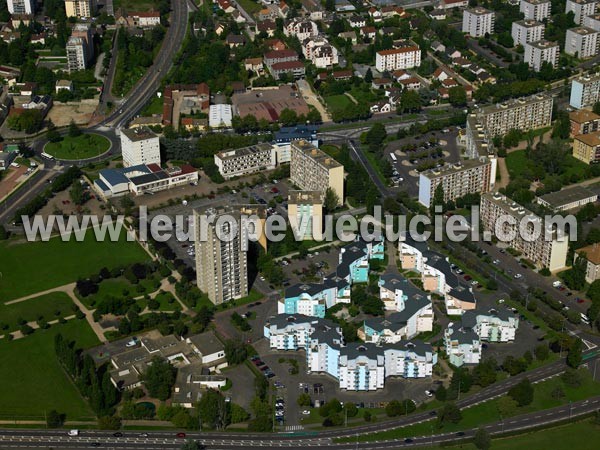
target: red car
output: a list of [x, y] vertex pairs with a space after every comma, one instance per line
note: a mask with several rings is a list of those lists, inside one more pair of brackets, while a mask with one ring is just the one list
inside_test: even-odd
[[578, 298], [580, 297], [576, 298], [576, 302], [579, 304], [584, 303], [585, 300], [582, 298]]
[[271, 192], [275, 194], [279, 193], [279, 192], [278, 188], [274, 187], [271, 190]]
[[465, 275], [464, 278], [466, 281], [469, 281], [473, 278], [469, 275]]
[[184, 438], [186, 437], [186, 433], [180, 432], [179, 434], [178, 432], [176, 436], [179, 438]]

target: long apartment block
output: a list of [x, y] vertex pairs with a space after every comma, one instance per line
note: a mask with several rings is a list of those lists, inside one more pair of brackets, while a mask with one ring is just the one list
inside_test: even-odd
[[[482, 195], [480, 208], [481, 220], [484, 230], [491, 231], [493, 235], [501, 233], [507, 236], [513, 235], [513, 239], [505, 243], [522, 254], [522, 256], [529, 260], [538, 267], [545, 267], [552, 271], [565, 268], [568, 248], [568, 236], [557, 236], [555, 232], [551, 232], [550, 239], [545, 238], [547, 225], [542, 218], [500, 193], [488, 193]], [[521, 223], [525, 223], [526, 230], [532, 231], [537, 226], [542, 234], [535, 239], [531, 239], [520, 231]], [[506, 220], [498, 220], [504, 216]]]

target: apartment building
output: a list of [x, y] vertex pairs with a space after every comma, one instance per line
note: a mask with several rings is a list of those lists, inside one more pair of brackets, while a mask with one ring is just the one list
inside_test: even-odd
[[120, 137], [124, 168], [125, 167], [147, 164], [156, 164], [160, 165], [160, 145], [158, 136], [146, 127], [138, 127], [134, 129], [122, 129]]
[[285, 127], [281, 127], [279, 131], [275, 132], [273, 145], [276, 147], [277, 157], [277, 164], [288, 163], [291, 161], [291, 144], [293, 141], [304, 140], [316, 147], [319, 147], [319, 141], [317, 137], [317, 127], [312, 125], [295, 125], [297, 126]]
[[239, 176], [256, 173], [261, 171], [274, 169], [277, 164], [275, 148], [270, 144], [266, 143], [262, 143], [242, 148], [220, 152], [214, 155], [214, 162], [223, 178], [228, 179]]
[[495, 308], [485, 311], [467, 311], [461, 318], [462, 327], [468, 329], [472, 329], [479, 337], [482, 341], [491, 342], [513, 342], [519, 325], [519, 317], [506, 308]]
[[487, 155], [493, 163], [493, 172], [490, 180], [495, 180], [496, 158], [493, 143], [493, 138], [489, 134], [487, 130], [479, 119], [476, 113], [470, 113], [467, 117], [467, 121], [465, 131], [466, 156], [469, 158], [475, 158]]
[[592, 29], [596, 31], [600, 31], [600, 14], [595, 14], [584, 17], [583, 24], [584, 27], [587, 27]]
[[576, 136], [575, 135], [573, 143], [573, 156], [578, 159], [588, 164], [596, 163], [600, 162], [600, 131], [590, 133]]
[[82, 38], [70, 36], [66, 44], [67, 62], [67, 68], [69, 73], [87, 69], [88, 60], [87, 53], [87, 44]]
[[303, 240], [322, 240], [323, 236], [323, 195], [322, 191], [288, 191], [288, 205], [287, 209], [289, 222], [297, 237]]
[[582, 59], [592, 57], [598, 55], [598, 36], [599, 32], [587, 27], [578, 27], [576, 28], [568, 29], [566, 35], [564, 51], [568, 54]]
[[551, 225], [545, 223], [543, 219], [500, 193], [488, 193], [482, 195], [481, 200], [480, 212], [483, 229], [490, 232], [499, 239], [521, 253], [523, 257], [527, 259], [540, 268], [545, 267], [552, 271], [556, 271], [565, 267], [568, 248], [568, 236], [558, 235], [556, 230], [548, 229]]
[[545, 28], [544, 24], [535, 20], [530, 20], [526, 19], [524, 20], [520, 20], [512, 23], [512, 28], [511, 33], [515, 46], [520, 45], [524, 46], [526, 43], [543, 40]]
[[[195, 230], [195, 247], [197, 282], [198, 288], [205, 293], [213, 304], [217, 305], [248, 296], [247, 252], [243, 245], [245, 244], [242, 233], [234, 231], [241, 229], [241, 210], [232, 206], [218, 209], [194, 210]], [[207, 220], [202, 219], [205, 215]]]
[[475, 113], [481, 124], [487, 131], [491, 137], [499, 135], [504, 135], [514, 128], [525, 132], [531, 130], [547, 127], [551, 125], [553, 98], [545, 94], [536, 94], [531, 96], [508, 100], [502, 103], [479, 108]]
[[596, 243], [591, 245], [575, 250], [575, 261], [579, 258], [585, 258], [586, 262], [586, 282], [591, 284], [596, 280], [600, 279], [600, 246]]
[[570, 124], [571, 124], [570, 133], [571, 137], [582, 134], [586, 134], [598, 131], [600, 130], [600, 115], [597, 114], [589, 110], [583, 109], [580, 110], [569, 112]]
[[489, 35], [493, 34], [494, 30], [495, 12], [482, 7], [475, 7], [463, 11], [462, 32], [468, 34], [472, 37], [482, 37], [487, 34]]
[[402, 69], [408, 69], [420, 66], [421, 62], [421, 49], [416, 45], [408, 45], [404, 47], [380, 51], [376, 52], [376, 69], [381, 72], [388, 71], [392, 71]]
[[444, 333], [444, 346], [450, 363], [457, 367], [467, 364], [477, 364], [481, 361], [482, 346], [478, 335], [471, 329], [465, 329], [460, 324], [456, 324], [451, 322], [446, 329]]
[[86, 23], [76, 23], [73, 27], [71, 33], [71, 37], [82, 38], [85, 45], [85, 51], [86, 65], [92, 62], [94, 55], [93, 30], [90, 25]]
[[547, 18], [549, 18], [551, 13], [551, 0], [521, 0], [519, 6], [520, 12], [524, 13], [525, 19], [534, 20], [540, 22]]
[[596, 0], [566, 0], [565, 9], [565, 13], [574, 12], [574, 22], [579, 25], [584, 25], [584, 18], [591, 15], [595, 14], [598, 1]]
[[544, 63], [549, 63], [555, 68], [557, 67], [559, 59], [560, 49], [558, 43], [545, 40], [538, 40], [540, 41], [531, 42], [524, 44], [524, 61], [528, 64], [530, 68], [537, 72], [540, 71]]
[[431, 377], [433, 373], [433, 367], [437, 362], [437, 355], [430, 344], [424, 343], [418, 340], [410, 340], [408, 341], [402, 341], [395, 344], [385, 346], [384, 351], [385, 373], [386, 377], [394, 376], [408, 379], [413, 378], [420, 378]]
[[305, 58], [310, 61], [318, 68], [330, 68], [338, 64], [339, 59], [338, 54], [338, 50], [332, 45], [328, 41], [324, 36], [317, 36], [315, 37], [309, 37], [302, 42], [302, 48]]
[[283, 33], [287, 36], [295, 36], [301, 42], [311, 37], [316, 37], [319, 33], [318, 28], [316, 23], [308, 19], [296, 17], [284, 23]]
[[36, 5], [35, 0], [7, 0], [7, 4], [8, 10], [10, 14], [20, 15], [27, 14], [33, 14], [35, 11], [35, 7]]
[[325, 193], [328, 188], [332, 189], [338, 197], [338, 204], [342, 206], [344, 199], [344, 167], [328, 155], [311, 144], [306, 141], [300, 140], [291, 143], [290, 181], [302, 190], [319, 191]]
[[487, 192], [491, 189], [494, 178], [491, 177], [492, 173], [492, 161], [486, 157], [481, 157], [478, 159], [466, 160], [439, 168], [436, 168], [421, 172], [419, 178], [419, 202], [429, 208], [433, 200], [436, 189], [441, 185], [444, 193], [444, 202], [456, 199], [470, 193], [480, 193]]
[[97, 5], [95, 0], [65, 0], [65, 11], [67, 17], [88, 18], [93, 16], [96, 10]]
[[385, 380], [385, 364], [384, 349], [373, 344], [359, 343], [351, 343], [340, 350], [339, 367], [339, 381], [340, 389], [345, 389], [349, 391], [372, 391], [384, 388]]
[[587, 107], [592, 107], [600, 98], [600, 74], [594, 75], [587, 75], [579, 78], [572, 81], [570, 99], [570, 106], [580, 109]]

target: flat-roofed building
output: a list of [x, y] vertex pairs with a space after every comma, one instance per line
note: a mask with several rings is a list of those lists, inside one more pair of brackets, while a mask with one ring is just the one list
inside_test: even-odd
[[481, 157], [477, 159], [467, 160], [457, 163], [448, 165], [438, 169], [431, 169], [420, 173], [419, 181], [419, 202], [425, 206], [430, 207], [436, 190], [441, 184], [444, 194], [444, 202], [457, 199], [467, 194], [488, 192], [491, 188], [492, 161], [486, 157]]
[[593, 203], [597, 201], [598, 195], [589, 189], [583, 186], [576, 186], [572, 187], [568, 187], [559, 191], [544, 195], [537, 198], [537, 203], [538, 203], [556, 212], [564, 211], [581, 207], [589, 203]]
[[592, 111], [583, 109], [570, 112], [569, 116], [571, 125], [570, 132], [571, 137], [582, 134], [587, 134], [598, 131], [600, 130], [600, 116]]
[[600, 74], [596, 74], [594, 75], [587, 75], [579, 78], [572, 81], [569, 105], [579, 109], [587, 107], [592, 107], [600, 98]]
[[560, 49], [558, 43], [545, 40], [539, 40], [539, 41], [524, 43], [524, 61], [528, 64], [530, 68], [537, 72], [541, 70], [543, 64], [547, 63], [551, 64], [553, 68], [557, 67], [559, 59]]
[[512, 23], [512, 28], [511, 33], [513, 40], [515, 46], [520, 44], [524, 46], [527, 43], [542, 40], [544, 37], [544, 32], [545, 28], [544, 24], [535, 20], [526, 20], [517, 21]]
[[65, 0], [65, 11], [67, 17], [71, 17], [86, 18], [93, 17], [97, 6], [95, 0]]
[[121, 145], [124, 167], [148, 164], [156, 164], [160, 165], [160, 145], [158, 136], [146, 127], [139, 127], [132, 129], [121, 129]]
[[293, 229], [297, 230], [297, 236], [303, 240], [322, 240], [323, 216], [323, 197], [324, 195], [322, 191], [289, 191], [288, 196], [288, 219]]
[[588, 164], [600, 162], [600, 132], [587, 133], [589, 134], [578, 135], [574, 137], [573, 146], [573, 156], [578, 159]]
[[592, 283], [596, 280], [600, 279], [600, 245], [597, 243], [575, 250], [575, 261], [579, 258], [585, 258], [586, 262], [586, 282]]
[[226, 179], [244, 175], [256, 173], [261, 171], [274, 169], [277, 165], [275, 148], [270, 144], [262, 143], [238, 149], [222, 151], [214, 155], [214, 161], [221, 175]]
[[590, 28], [596, 31], [600, 31], [600, 14], [595, 14], [584, 17], [583, 26]]
[[342, 205], [344, 201], [344, 167], [333, 158], [306, 141], [300, 140], [291, 143], [291, 155], [290, 178], [291, 182], [302, 190], [326, 192], [329, 188], [338, 196], [338, 204]]
[[598, 1], [596, 0], [566, 0], [565, 9], [565, 13], [574, 12], [574, 22], [579, 25], [584, 25], [584, 18], [591, 15], [595, 13]]
[[551, 0], [521, 0], [519, 6], [520, 12], [524, 13], [525, 19], [529, 19], [538, 21], [542, 21], [545, 19], [550, 17], [551, 11]]
[[495, 12], [482, 7], [475, 7], [463, 11], [462, 32], [468, 34], [472, 37], [482, 37], [487, 34], [490, 35], [494, 33]]
[[[248, 290], [247, 251], [243, 248], [244, 242], [243, 233], [238, 232], [241, 228], [241, 213], [239, 208], [233, 207], [228, 207], [217, 209], [194, 210], [195, 228], [195, 248], [197, 280], [198, 288], [207, 295], [211, 302], [217, 305], [248, 296]], [[206, 226], [201, 226], [201, 219], [205, 215], [209, 220], [204, 220]]]
[[598, 36], [599, 32], [587, 27], [578, 27], [576, 28], [568, 29], [566, 33], [564, 52], [568, 54], [580, 58], [587, 58], [595, 56], [598, 54]]
[[497, 104], [484, 107], [475, 111], [479, 120], [491, 137], [503, 135], [514, 129], [520, 130], [524, 132], [550, 126], [552, 117], [553, 98], [545, 94], [536, 94], [531, 96], [513, 99]]
[[[499, 238], [503, 238], [504, 243], [518, 251], [527, 259], [540, 268], [546, 267], [552, 272], [566, 267], [566, 261], [569, 241], [568, 236], [558, 234], [558, 230], [550, 229], [551, 225], [542, 218], [500, 193], [486, 193], [481, 196], [480, 218], [484, 229]], [[536, 230], [540, 234], [536, 236]]]

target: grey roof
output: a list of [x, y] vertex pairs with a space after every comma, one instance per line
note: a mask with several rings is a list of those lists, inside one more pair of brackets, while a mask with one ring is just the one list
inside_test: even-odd
[[360, 258], [368, 254], [367, 244], [363, 239], [359, 239], [343, 247], [343, 251], [341, 261], [338, 266], [336, 272], [337, 276], [344, 278], [349, 275], [350, 265]]
[[126, 175], [132, 172], [142, 172], [147, 174], [151, 172], [149, 168], [145, 165], [137, 165], [126, 168], [118, 169], [105, 169], [100, 171], [99, 174], [109, 183], [114, 186], [114, 185], [124, 183], [128, 183], [129, 179]]
[[398, 273], [393, 273], [387, 272], [380, 276], [380, 281], [382, 282], [382, 286], [390, 290], [394, 291], [397, 289], [402, 290], [403, 294], [407, 296], [409, 299], [416, 298], [427, 298], [429, 294], [419, 288], [413, 284], [406, 278], [402, 275]]
[[597, 197], [597, 194], [585, 187], [581, 186], [575, 186], [575, 187], [564, 189], [560, 191], [547, 194], [540, 197], [541, 200], [549, 204], [550, 208], [557, 208], [570, 203], [587, 199], [591, 197]]
[[297, 125], [299, 126], [287, 127], [282, 127], [279, 131], [274, 134], [275, 142], [290, 142], [293, 140], [297, 140], [301, 139], [308, 140], [312, 140], [316, 138], [317, 128], [316, 126], [308, 125]]
[[378, 346], [372, 343], [354, 342], [347, 345], [340, 350], [340, 356], [345, 356], [349, 359], [355, 359], [361, 356], [365, 356], [371, 359], [377, 359], [378, 356], [384, 356], [384, 347]]
[[321, 283], [297, 283], [297, 284], [290, 286], [285, 289], [285, 297], [287, 298], [300, 296], [300, 295], [305, 293], [311, 296], [313, 296], [323, 291], [326, 287]]
[[460, 344], [470, 344], [474, 341], [479, 341], [479, 337], [472, 329], [456, 328], [453, 326], [449, 326], [448, 330], [452, 340], [456, 340]]
[[170, 177], [163, 171], [158, 172], [154, 172], [141, 175], [130, 178], [130, 182], [137, 186], [145, 184], [162, 180], [168, 179]]
[[509, 312], [507, 308], [492, 308], [486, 311], [480, 310], [471, 310], [467, 311], [462, 315], [461, 322], [463, 329], [472, 329], [476, 326], [477, 322], [477, 316], [481, 316], [496, 317], [503, 321], [508, 321], [513, 315]]
[[211, 330], [207, 332], [188, 337], [189, 342], [195, 346], [203, 355], [209, 355], [220, 351], [224, 351], [224, 345]]
[[470, 288], [462, 284], [458, 284], [458, 285], [450, 290], [449, 295], [464, 302], [475, 303], [477, 302]]
[[148, 128], [144, 126], [141, 127], [137, 127], [133, 129], [121, 129], [121, 133], [122, 133], [132, 141], [137, 141], [155, 138], [159, 137]]
[[386, 344], [384, 349], [394, 349], [408, 351], [413, 351], [416, 355], [424, 356], [428, 353], [434, 353], [432, 345], [424, 342], [420, 340], [416, 339], [417, 340], [403, 340], [397, 343], [393, 344]]
[[377, 331], [381, 331], [388, 329], [395, 332], [405, 326], [409, 319], [413, 317], [417, 312], [431, 303], [429, 299], [424, 296], [418, 295], [411, 298], [405, 302], [405, 308], [401, 311], [392, 313], [387, 318], [379, 318], [367, 319], [364, 321], [365, 325]]

